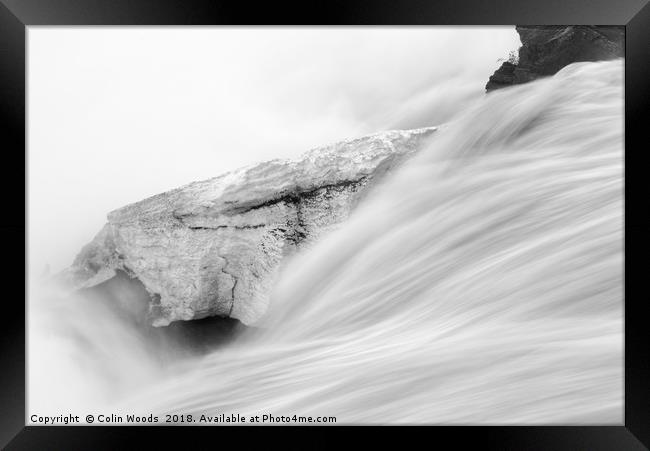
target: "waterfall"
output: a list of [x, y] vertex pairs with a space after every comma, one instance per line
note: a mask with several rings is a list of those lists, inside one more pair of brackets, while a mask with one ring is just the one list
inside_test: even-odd
[[[68, 314], [67, 321], [102, 350], [116, 354], [112, 368], [93, 372], [94, 377], [107, 379], [100, 390], [77, 372], [74, 380], [88, 389], [92, 398], [80, 391], [81, 409], [100, 405], [107, 412], [210, 415], [336, 416], [338, 424], [511, 424], [622, 423], [623, 413], [623, 66], [622, 60], [569, 65], [554, 76], [487, 94], [440, 127], [423, 149], [369, 195], [344, 225], [284, 266], [272, 295], [271, 308], [258, 326], [205, 354], [176, 359], [149, 352], [150, 344], [133, 335], [136, 328], [97, 312]], [[30, 363], [33, 345], [52, 359], [79, 342], [59, 343], [30, 328]], [[117, 383], [120, 395], [99, 396]], [[29, 368], [46, 372], [49, 361]], [[38, 379], [29, 385], [40, 394]]]

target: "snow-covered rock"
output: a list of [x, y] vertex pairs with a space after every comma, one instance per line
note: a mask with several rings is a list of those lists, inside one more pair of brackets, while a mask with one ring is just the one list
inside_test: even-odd
[[344, 221], [371, 185], [420, 147], [424, 139], [434, 132], [434, 127], [407, 131], [388, 131], [315, 149], [294, 160], [274, 160], [247, 167], [207, 180], [193, 183], [149, 198], [108, 213], [108, 222], [91, 243], [85, 246], [65, 274], [76, 288], [93, 286], [114, 276], [117, 269], [141, 280], [150, 295], [149, 317], [154, 326], [164, 326], [173, 321], [197, 319], [217, 315], [234, 317], [246, 324], [254, 323], [267, 310], [269, 294], [283, 259]]

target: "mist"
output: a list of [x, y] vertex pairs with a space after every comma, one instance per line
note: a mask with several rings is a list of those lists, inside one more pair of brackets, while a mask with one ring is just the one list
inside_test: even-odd
[[120, 276], [72, 296], [35, 297], [41, 302], [30, 316], [29, 410], [43, 415], [62, 411], [151, 415], [182, 414], [194, 416], [239, 413], [246, 415], [333, 415], [344, 424], [620, 424], [623, 417], [623, 60], [569, 65], [554, 76], [487, 95], [429, 137], [420, 151], [373, 189], [341, 226], [290, 258], [271, 288], [270, 308], [258, 323], [236, 330], [215, 317], [208, 328], [213, 343], [198, 350], [195, 332], [175, 336], [173, 326], [195, 325], [198, 321], [178, 321], [167, 327], [151, 328], [132, 320], [134, 310], [147, 307], [148, 294], [139, 280]]
[[412, 128], [445, 123], [472, 101], [483, 96], [486, 79], [500, 64], [497, 60], [520, 45], [514, 27], [278, 27], [266, 28], [196, 27], [192, 28], [142, 27], [28, 27], [28, 239], [30, 276], [37, 279], [48, 266], [52, 273], [66, 268], [79, 250], [103, 226], [108, 211], [196, 180], [208, 178], [247, 164], [270, 159], [295, 156], [311, 148], [347, 138], [394, 128]]
[[[28, 160], [29, 232], [29, 410], [41, 414], [115, 412], [153, 414], [222, 412], [334, 415], [343, 423], [530, 424], [619, 424], [623, 414], [622, 190], [623, 186], [623, 60], [571, 64], [553, 76], [485, 95], [486, 79], [519, 42], [513, 27], [333, 28], [35, 28], [29, 30]], [[39, 275], [47, 263], [53, 273], [64, 268], [103, 225], [110, 210], [172, 188], [264, 160], [292, 158], [314, 147], [383, 130], [440, 125], [411, 157], [376, 183], [341, 225], [290, 254], [269, 287], [269, 309], [257, 323], [230, 314], [153, 327], [149, 315], [156, 292], [125, 265], [98, 284], [74, 291]], [[138, 242], [143, 247], [164, 248], [183, 239]], [[190, 265], [202, 266], [199, 245], [188, 250]], [[153, 255], [167, 265], [179, 255]]]

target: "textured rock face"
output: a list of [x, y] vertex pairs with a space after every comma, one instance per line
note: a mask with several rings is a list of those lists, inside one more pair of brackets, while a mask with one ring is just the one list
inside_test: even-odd
[[150, 294], [149, 317], [153, 325], [163, 326], [177, 320], [189, 320], [218, 315], [236, 318], [247, 324], [254, 323], [266, 311], [269, 294], [283, 259], [345, 220], [369, 187], [421, 146], [423, 142], [436, 128], [385, 132], [312, 150], [298, 160], [274, 160], [245, 168], [208, 180], [194, 183], [121, 208], [108, 214], [108, 222], [91, 243], [85, 246], [65, 274], [76, 288], [94, 286], [115, 276], [116, 269], [140, 280]]
[[510, 62], [504, 62], [500, 68], [491, 76], [487, 85], [486, 86], [486, 90], [489, 91], [500, 88], [510, 86], [515, 84], [515, 70], [517, 67], [516, 65]]
[[624, 56], [624, 28], [615, 26], [517, 26], [516, 29], [520, 36], [522, 44], [519, 50], [517, 63], [505, 62], [490, 78], [486, 86], [486, 92], [516, 84], [522, 84], [541, 77], [553, 75], [569, 64], [576, 62], [607, 60]]

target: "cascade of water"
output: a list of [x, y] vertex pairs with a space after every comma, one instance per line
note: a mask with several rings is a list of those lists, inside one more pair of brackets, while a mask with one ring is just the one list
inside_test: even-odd
[[[114, 412], [144, 413], [334, 415], [340, 423], [621, 423], [623, 396], [623, 241], [623, 65], [621, 60], [570, 65], [553, 77], [494, 92], [442, 127], [426, 148], [371, 194], [344, 226], [286, 265], [274, 292], [270, 311], [256, 330], [206, 356], [191, 359], [162, 373], [143, 355], [146, 350], [120, 328], [104, 335], [95, 325], [86, 332], [121, 354], [121, 370], [139, 382], [111, 405]], [[48, 343], [36, 331], [29, 344]]]

